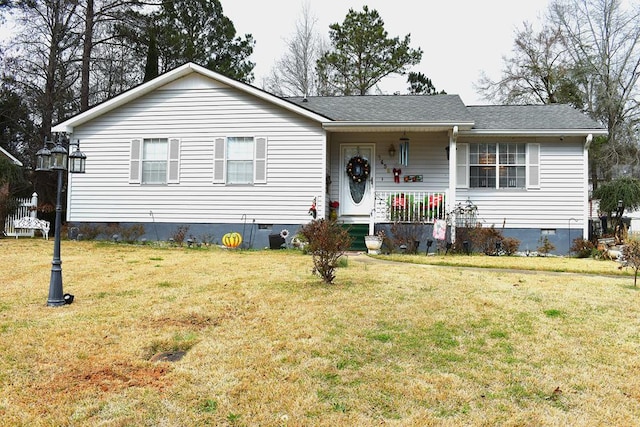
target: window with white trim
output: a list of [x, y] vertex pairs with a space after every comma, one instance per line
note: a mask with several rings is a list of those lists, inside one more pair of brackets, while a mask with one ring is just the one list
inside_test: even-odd
[[230, 184], [253, 184], [253, 168], [254, 146], [254, 141], [252, 137], [229, 137], [227, 140], [227, 156], [226, 160], [227, 166], [227, 173], [226, 182]]
[[519, 189], [539, 187], [539, 144], [513, 143], [458, 143], [457, 162], [458, 187], [498, 189], [496, 188], [510, 188]]
[[130, 160], [130, 183], [150, 185], [159, 185], [175, 183], [179, 183], [180, 151], [180, 140], [173, 138], [147, 138], [143, 139], [135, 139], [131, 141]]
[[143, 139], [142, 162], [142, 173], [141, 184], [165, 184], [167, 180], [168, 146], [168, 140], [164, 138]]
[[214, 183], [235, 184], [243, 184], [248, 185], [262, 183], [266, 183], [266, 149], [267, 139], [263, 137], [235, 136], [234, 137], [218, 138], [214, 139]]

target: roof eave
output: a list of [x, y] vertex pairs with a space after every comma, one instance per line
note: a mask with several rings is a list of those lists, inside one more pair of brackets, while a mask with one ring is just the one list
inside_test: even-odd
[[472, 122], [390, 122], [368, 121], [326, 121], [322, 123], [323, 129], [330, 131], [341, 131], [341, 132], [374, 130], [381, 131], [439, 131], [452, 130], [456, 125], [460, 129], [470, 129], [475, 124]]
[[0, 148], [0, 152], [2, 152], [11, 162], [20, 167], [24, 166], [23, 165], [23, 163], [7, 151], [1, 147]]
[[608, 134], [608, 131], [604, 129], [468, 129], [464, 130], [460, 129], [459, 134], [461, 136], [526, 136], [556, 136], [560, 137], [565, 136], [585, 136], [590, 134], [594, 136], [604, 136]]
[[326, 118], [269, 93], [242, 82], [227, 77], [193, 63], [187, 63], [152, 80], [129, 90], [84, 112], [77, 115], [53, 127], [51, 132], [58, 132], [73, 133], [74, 128], [151, 92], [160, 87], [194, 72], [198, 73], [261, 99], [272, 103], [315, 121], [321, 122], [326, 120]]

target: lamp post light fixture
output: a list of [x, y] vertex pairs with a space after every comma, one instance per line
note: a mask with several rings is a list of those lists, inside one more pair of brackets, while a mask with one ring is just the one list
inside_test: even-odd
[[[57, 171], [57, 190], [56, 195], [54, 244], [54, 248], [49, 289], [49, 294], [47, 304], [49, 306], [59, 306], [73, 302], [73, 296], [69, 295], [65, 296], [63, 292], [62, 272], [60, 251], [61, 215], [62, 211], [61, 196], [63, 185], [64, 172], [68, 170], [71, 173], [85, 173], [85, 167], [86, 155], [79, 150], [79, 140], [71, 144], [65, 134], [59, 133], [54, 144], [46, 138], [45, 139], [43, 148], [36, 153], [37, 159], [37, 164], [36, 171]], [[76, 149], [70, 155], [64, 145], [70, 146], [75, 145]], [[47, 145], [53, 145], [52, 149], [48, 149]]]
[[433, 244], [433, 239], [428, 239], [426, 243], [427, 248], [426, 253], [426, 255], [429, 255], [430, 248]]

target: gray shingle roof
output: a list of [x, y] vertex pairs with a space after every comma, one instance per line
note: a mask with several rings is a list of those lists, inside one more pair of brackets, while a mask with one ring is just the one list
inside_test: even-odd
[[548, 105], [516, 105], [494, 106], [471, 106], [467, 107], [475, 122], [473, 129], [490, 130], [541, 130], [564, 129], [603, 129], [600, 125], [585, 114], [567, 104], [552, 104]]
[[532, 105], [465, 106], [458, 95], [368, 95], [363, 96], [308, 97], [305, 102], [303, 97], [284, 98], [299, 106], [337, 122], [421, 123], [450, 123], [454, 124], [465, 123], [474, 123], [473, 130], [555, 130], [574, 129], [578, 130], [603, 129], [599, 124], [578, 110], [566, 104]]
[[443, 123], [469, 123], [473, 121], [467, 109], [458, 95], [434, 95], [430, 96], [408, 95], [369, 95], [363, 96], [310, 97], [304, 102], [302, 97], [296, 98], [285, 98], [289, 101], [334, 121], [345, 122], [404, 122]]

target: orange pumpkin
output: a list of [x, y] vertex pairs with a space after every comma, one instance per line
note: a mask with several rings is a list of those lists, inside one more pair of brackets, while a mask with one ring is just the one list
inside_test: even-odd
[[242, 237], [240, 233], [235, 232], [232, 232], [225, 234], [222, 239], [222, 242], [225, 247], [230, 248], [237, 248], [242, 242]]

